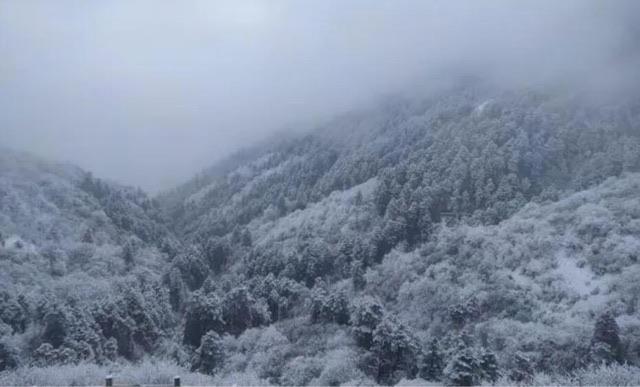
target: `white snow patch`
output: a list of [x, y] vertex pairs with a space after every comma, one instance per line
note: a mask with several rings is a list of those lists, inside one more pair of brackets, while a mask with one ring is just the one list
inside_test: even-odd
[[232, 203], [237, 204], [242, 198], [246, 196], [254, 190], [256, 185], [266, 181], [274, 175], [283, 174], [288, 167], [294, 164], [302, 163], [306, 160], [301, 156], [297, 156], [283, 162], [272, 168], [264, 170], [260, 174], [256, 176], [243, 187], [240, 191], [233, 195], [231, 199], [230, 199]]
[[249, 165], [243, 165], [235, 170], [235, 171], [231, 173], [239, 176], [242, 177], [249, 178], [253, 176], [253, 168]]
[[196, 204], [200, 202], [208, 192], [212, 190], [217, 184], [218, 186], [218, 182], [214, 182], [207, 185], [188, 197], [185, 201], [186, 204]]
[[482, 114], [485, 109], [489, 104], [493, 102], [493, 99], [490, 99], [483, 102], [476, 107], [475, 112], [478, 114]]
[[8, 249], [21, 250], [26, 252], [35, 253], [36, 249], [34, 245], [23, 240], [20, 236], [16, 235], [11, 235], [5, 240], [4, 247]]
[[361, 210], [351, 204], [359, 191], [365, 201], [370, 199], [377, 184], [377, 179], [373, 178], [361, 184], [344, 191], [335, 191], [320, 202], [309, 204], [304, 210], [297, 210], [284, 217], [273, 221], [260, 224], [255, 220], [250, 223], [250, 228], [258, 246], [273, 239], [277, 239], [292, 235], [307, 225], [311, 225], [319, 232], [327, 232], [339, 226], [348, 224], [347, 219], [354, 217]]
[[594, 278], [594, 274], [587, 265], [579, 267], [574, 259], [568, 258], [564, 252], [560, 252], [557, 257], [557, 262], [558, 266], [554, 271], [565, 279], [565, 284], [581, 296], [588, 296], [597, 286], [596, 280]]

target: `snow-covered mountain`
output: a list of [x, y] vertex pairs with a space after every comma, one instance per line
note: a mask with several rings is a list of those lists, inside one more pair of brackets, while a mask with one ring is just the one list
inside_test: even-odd
[[[189, 276], [189, 285], [198, 295], [197, 302], [188, 307], [183, 342], [198, 346], [207, 330], [237, 335], [245, 329], [274, 325], [286, 337], [290, 355], [283, 355], [280, 371], [258, 375], [281, 384], [291, 361], [324, 363], [336, 334], [351, 338], [338, 347], [350, 371], [340, 382], [367, 377], [384, 384], [417, 375], [443, 381], [456, 377], [458, 357], [476, 351], [470, 359], [496, 356], [501, 374], [518, 379], [518, 372], [570, 372], [605, 358], [637, 364], [639, 352], [637, 303], [638, 291], [629, 288], [637, 273], [636, 192], [640, 162], [640, 111], [635, 104], [594, 105], [580, 99], [527, 91], [494, 92], [479, 88], [465, 88], [425, 99], [399, 100], [337, 119], [310, 134], [245, 154], [240, 162], [205, 172], [179, 189], [161, 196], [176, 234], [199, 247], [199, 256], [180, 266], [199, 265], [211, 273], [198, 279]], [[190, 324], [191, 314], [228, 299], [238, 291], [246, 304], [241, 325], [228, 326], [225, 315], [203, 317], [208, 325]], [[591, 340], [596, 320], [617, 318], [622, 341], [602, 350]], [[451, 365], [447, 372], [429, 363], [428, 348], [440, 351], [443, 362]], [[312, 329], [332, 327], [313, 345], [304, 343]], [[332, 381], [313, 374], [290, 382], [297, 384]], [[223, 372], [252, 369], [248, 362], [225, 367]], [[480, 371], [469, 377], [475, 381], [492, 379]], [[358, 330], [367, 330], [367, 340], [359, 340]], [[358, 312], [374, 319], [360, 322]], [[428, 344], [439, 338], [438, 350]], [[298, 329], [308, 330], [296, 337]], [[299, 308], [306, 298], [307, 308]]]
[[557, 377], [599, 364], [630, 363], [630, 367], [590, 371], [639, 377], [640, 351], [639, 287], [640, 209], [640, 103], [597, 104], [577, 98], [524, 90], [500, 92], [478, 87], [465, 87], [426, 98], [398, 99], [338, 118], [305, 135], [290, 136], [256, 146], [206, 170], [187, 183], [152, 200], [137, 190], [98, 180], [77, 168], [50, 164], [7, 151], [0, 156], [0, 230], [5, 244], [0, 249], [2, 297], [0, 367], [92, 362], [112, 368], [119, 360], [162, 359], [215, 377], [209, 383], [278, 384], [388, 384], [415, 378], [458, 384], [486, 382], [569, 382]]
[[[46, 364], [58, 362], [101, 361], [119, 354], [130, 358], [143, 344], [135, 325], [137, 310], [125, 308], [127, 297], [136, 297], [130, 302], [153, 303], [152, 309], [160, 310], [163, 306], [160, 287], [156, 288], [168, 260], [167, 252], [179, 244], [164, 225], [159, 208], [141, 191], [97, 179], [76, 167], [47, 162], [29, 155], [4, 149], [0, 154], [0, 333], [2, 338], [0, 370], [16, 364]], [[171, 316], [161, 316], [159, 311], [148, 328], [159, 336], [161, 321]], [[113, 320], [130, 321], [127, 328], [116, 334]], [[116, 305], [121, 305], [122, 316], [115, 315]]]

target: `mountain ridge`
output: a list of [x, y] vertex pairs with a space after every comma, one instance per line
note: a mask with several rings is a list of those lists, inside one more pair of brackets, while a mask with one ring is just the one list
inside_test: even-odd
[[[143, 191], [100, 180], [76, 167], [61, 167], [14, 153], [0, 154], [0, 231], [5, 242], [1, 248], [3, 311], [0, 315], [0, 358], [4, 368], [90, 362], [110, 367], [147, 358], [163, 359], [198, 372], [215, 375], [210, 383], [224, 384], [247, 379], [253, 384], [393, 384], [405, 378], [457, 383], [468, 377], [476, 383], [527, 380], [541, 373], [577, 372], [598, 363], [640, 365], [640, 288], [632, 286], [637, 270], [639, 204], [634, 195], [640, 185], [640, 109], [634, 103], [595, 107], [577, 99], [525, 90], [493, 92], [485, 89], [462, 88], [421, 99], [400, 99], [334, 119], [315, 131], [257, 145], [204, 170], [185, 184], [151, 199]], [[462, 362], [469, 362], [474, 370], [464, 376]]]

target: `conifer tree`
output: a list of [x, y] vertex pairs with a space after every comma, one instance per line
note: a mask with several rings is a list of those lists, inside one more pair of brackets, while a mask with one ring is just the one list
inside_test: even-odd
[[134, 263], [135, 255], [135, 249], [133, 244], [131, 241], [127, 241], [123, 247], [122, 253], [122, 257], [124, 261], [126, 270], [129, 271], [133, 268], [135, 261]]
[[377, 326], [373, 333], [373, 343], [371, 351], [374, 355], [376, 366], [376, 380], [381, 383], [386, 384], [391, 384], [396, 383], [402, 377], [414, 378], [417, 372], [417, 361], [418, 349], [416, 341], [412, 333], [407, 327], [392, 316], [386, 315]]
[[104, 355], [107, 359], [111, 361], [115, 361], [117, 357], [118, 353], [118, 344], [116, 339], [112, 337], [107, 340], [106, 341], [103, 346], [103, 351]]
[[18, 350], [8, 343], [0, 340], [0, 372], [18, 367], [19, 363], [19, 359]]
[[364, 266], [362, 261], [357, 260], [352, 262], [351, 269], [352, 282], [355, 290], [359, 291], [363, 289], [366, 285], [366, 280], [364, 276], [365, 272]]
[[195, 358], [192, 364], [192, 370], [208, 374], [215, 374], [217, 370], [222, 367], [224, 360], [224, 351], [222, 341], [219, 335], [213, 331], [208, 331], [202, 338], [201, 344], [196, 353]]
[[500, 375], [496, 354], [491, 351], [486, 349], [482, 353], [480, 359], [480, 368], [482, 372], [482, 379], [495, 383], [499, 379]]
[[602, 361], [608, 364], [615, 362], [622, 363], [624, 359], [622, 346], [619, 334], [619, 328], [614, 318], [611, 313], [608, 311], [600, 315], [595, 324], [594, 333], [591, 342], [591, 348], [592, 356], [598, 361]]
[[478, 384], [479, 380], [478, 376], [479, 362], [474, 352], [469, 344], [465, 341], [463, 337], [459, 337], [458, 340], [457, 346], [453, 352], [445, 369], [444, 370], [444, 379], [447, 384], [457, 386], [470, 386]]
[[384, 308], [379, 302], [371, 297], [365, 297], [355, 301], [352, 310], [350, 318], [350, 322], [353, 328], [353, 332], [358, 345], [366, 349], [370, 348], [373, 342], [373, 332], [384, 316]]
[[514, 357], [513, 361], [513, 365], [509, 376], [512, 381], [519, 383], [528, 383], [532, 380], [533, 376], [533, 369], [530, 361], [528, 357], [521, 353], [517, 352]]
[[420, 370], [420, 375], [423, 379], [431, 381], [437, 381], [441, 380], [445, 364], [444, 363], [444, 357], [441, 351], [438, 340], [434, 338], [429, 344], [428, 348], [422, 359]]

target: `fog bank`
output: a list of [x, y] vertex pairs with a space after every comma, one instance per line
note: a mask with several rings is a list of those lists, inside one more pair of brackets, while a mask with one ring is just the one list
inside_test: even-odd
[[208, 164], [285, 127], [309, 126], [345, 111], [371, 103], [382, 95], [429, 87], [429, 79], [471, 74], [508, 86], [550, 85], [570, 88], [595, 95], [623, 95], [637, 90], [639, 77], [640, 1], [559, 1], [362, 1], [210, 1], [198, 0], [176, 1], [149, 0], [131, 1], [48, 1], [2, 0], [0, 4], [0, 132], [1, 144], [76, 164], [102, 176], [156, 191], [180, 182]]

